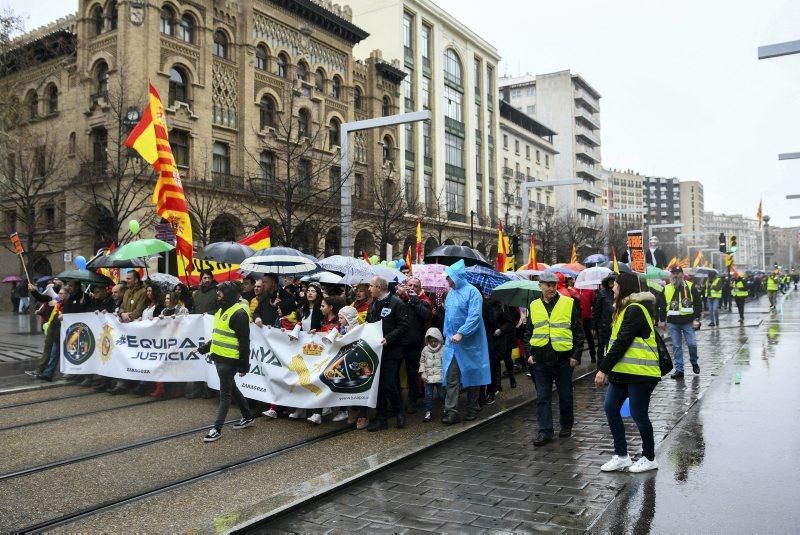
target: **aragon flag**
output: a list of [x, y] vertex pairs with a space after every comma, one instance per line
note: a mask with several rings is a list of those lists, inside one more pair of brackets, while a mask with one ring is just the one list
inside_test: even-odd
[[169, 142], [166, 122], [163, 105], [157, 90], [149, 83], [148, 102], [141, 119], [124, 142], [125, 146], [132, 148], [146, 161], [154, 167], [158, 176], [152, 199], [156, 207], [156, 213], [169, 223], [176, 237], [176, 250], [184, 259], [186, 269], [191, 271], [193, 251], [192, 230], [183, 188]]

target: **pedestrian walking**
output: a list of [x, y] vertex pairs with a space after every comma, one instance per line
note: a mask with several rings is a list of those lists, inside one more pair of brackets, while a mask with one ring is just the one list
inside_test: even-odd
[[592, 328], [597, 339], [597, 357], [599, 363], [605, 355], [612, 327], [611, 319], [613, 313], [614, 297], [612, 288], [617, 275], [613, 273], [604, 278], [601, 282], [595, 301], [592, 312]]
[[242, 429], [250, 426], [255, 422], [247, 400], [242, 394], [235, 383], [235, 376], [244, 377], [249, 369], [250, 345], [250, 318], [245, 306], [240, 303], [238, 286], [232, 282], [224, 282], [216, 288], [216, 296], [219, 307], [214, 316], [214, 322], [210, 340], [198, 349], [201, 354], [210, 354], [216, 368], [220, 384], [220, 396], [217, 417], [212, 427], [204, 438], [204, 442], [212, 442], [221, 438], [221, 431], [230, 407], [231, 397], [235, 399], [241, 413], [241, 419], [233, 425], [233, 429]]
[[779, 274], [777, 270], [768, 276], [766, 283], [768, 297], [770, 305], [770, 310], [775, 310], [776, 304], [777, 294], [779, 286]]
[[18, 306], [17, 312], [20, 314], [24, 314], [28, 312], [28, 308], [30, 303], [30, 294], [28, 286], [24, 282], [19, 282], [16, 289], [19, 301]]
[[666, 323], [674, 350], [673, 354], [675, 371], [670, 377], [674, 379], [684, 379], [683, 343], [685, 340], [689, 353], [690, 362], [695, 375], [700, 373], [695, 330], [700, 328], [700, 319], [702, 312], [702, 306], [699, 292], [696, 291], [692, 282], [684, 280], [682, 267], [676, 266], [671, 269], [671, 282], [667, 284], [661, 297], [657, 299], [659, 314], [660, 326], [663, 327]]
[[721, 277], [717, 277], [714, 273], [711, 273], [707, 286], [710, 319], [709, 326], [718, 326], [719, 322], [719, 312], [722, 300], [723, 282]]
[[425, 337], [426, 345], [421, 351], [419, 370], [419, 375], [424, 387], [424, 413], [423, 422], [428, 422], [432, 420], [432, 414], [434, 398], [442, 398], [442, 385], [443, 381], [442, 370], [442, 360], [444, 341], [441, 331], [438, 328], [432, 327], [427, 330]]
[[[488, 303], [491, 314], [491, 328], [487, 327], [487, 338], [490, 349], [491, 383], [486, 389], [486, 404], [492, 404], [498, 392], [502, 392], [502, 382], [501, 363], [505, 363], [506, 372], [509, 378], [511, 388], [516, 388], [516, 380], [514, 376], [514, 366], [511, 354], [513, 349], [516, 345], [516, 326], [519, 320], [519, 313], [515, 307], [510, 307], [494, 300]], [[486, 311], [484, 311], [484, 321], [486, 322]]]
[[595, 338], [593, 334], [592, 323], [592, 310], [595, 305], [596, 293], [593, 289], [578, 289], [578, 303], [580, 304], [581, 316], [586, 344], [588, 348], [591, 362], [596, 362], [596, 357], [597, 353], [595, 343]]
[[466, 268], [463, 259], [445, 269], [450, 289], [445, 300], [444, 333], [445, 344], [442, 362], [442, 368], [444, 372], [445, 400], [445, 413], [442, 422], [447, 425], [454, 424], [460, 420], [458, 408], [459, 396], [462, 389], [466, 391], [467, 403], [467, 413], [463, 419], [470, 421], [476, 419], [480, 408], [479, 404], [480, 386], [491, 384], [491, 377], [488, 344], [482, 317], [483, 299], [479, 290], [467, 282], [464, 273]]
[[543, 296], [530, 303], [530, 311], [525, 338], [528, 364], [532, 367], [532, 374], [537, 391], [538, 433], [533, 443], [537, 447], [542, 446], [552, 441], [554, 436], [552, 413], [552, 389], [555, 382], [559, 400], [560, 426], [559, 437], [564, 438], [571, 436], [574, 422], [573, 371], [580, 361], [583, 344], [583, 328], [579, 305], [574, 299], [560, 294], [557, 290], [558, 279], [555, 274], [546, 272], [540, 275], [539, 283]]
[[419, 362], [424, 340], [423, 334], [430, 325], [432, 314], [432, 308], [429, 298], [425, 293], [418, 278], [412, 277], [398, 290], [398, 295], [405, 304], [408, 326], [403, 344], [403, 358], [405, 365], [408, 390], [407, 397], [407, 414], [416, 414], [418, 399], [424, 394], [421, 388], [418, 372], [420, 366]]
[[736, 304], [739, 316], [739, 323], [744, 323], [744, 314], [745, 302], [748, 296], [748, 291], [746, 283], [738, 273], [734, 273], [733, 277], [732, 294]]
[[[621, 273], [613, 286], [615, 301], [612, 332], [607, 354], [600, 362], [594, 385], [599, 388], [608, 385], [604, 406], [608, 422], [614, 441], [614, 455], [611, 460], [601, 466], [602, 471], [616, 471], [626, 469], [635, 473], [657, 469], [653, 429], [649, 416], [649, 404], [653, 390], [660, 380], [661, 376], [655, 330], [653, 321], [655, 298], [650, 292], [641, 292], [638, 276], [628, 273]], [[643, 454], [634, 464], [628, 453], [624, 426], [620, 411], [626, 398], [630, 400], [630, 412], [642, 439]]]

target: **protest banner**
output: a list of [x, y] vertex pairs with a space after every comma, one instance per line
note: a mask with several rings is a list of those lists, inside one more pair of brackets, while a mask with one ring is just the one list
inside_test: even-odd
[[[381, 353], [382, 324], [364, 324], [331, 342], [328, 333], [309, 334], [302, 331], [296, 340], [279, 329], [251, 325], [250, 368], [247, 375], [235, 378], [240, 389], [247, 398], [290, 407], [311, 408], [357, 405], [376, 407]], [[115, 314], [82, 313], [64, 315], [61, 330], [61, 372], [68, 374], [95, 374], [121, 379], [169, 382], [207, 382], [211, 388], [220, 388], [217, 373], [211, 359], [197, 351], [207, 339], [213, 326], [213, 315], [185, 315], [168, 318], [121, 323]]]
[[634, 272], [641, 273], [646, 273], [646, 263], [643, 238], [643, 231], [639, 230], [629, 230], [627, 233], [627, 246], [630, 254], [629, 265]]

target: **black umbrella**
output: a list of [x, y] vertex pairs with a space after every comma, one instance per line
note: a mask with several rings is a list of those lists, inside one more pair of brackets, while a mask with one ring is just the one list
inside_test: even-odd
[[[621, 273], [633, 273], [632, 269], [626, 264], [618, 261], [619, 271]], [[598, 265], [600, 267], [604, 267], [609, 269], [614, 270], [614, 261], [608, 261]]]
[[211, 260], [219, 263], [237, 265], [241, 264], [243, 260], [254, 255], [255, 251], [248, 246], [237, 242], [230, 241], [212, 243], [204, 247], [197, 255], [201, 259]]
[[137, 258], [125, 260], [111, 260], [110, 255], [100, 254], [88, 262], [86, 268], [89, 270], [94, 270], [102, 268], [146, 268], [146, 261], [142, 258]]
[[60, 273], [55, 277], [67, 281], [74, 280], [91, 284], [97, 284], [109, 286], [114, 284], [112, 280], [87, 269], [77, 269], [75, 270], [71, 270]]
[[296, 249], [285, 247], [273, 247], [258, 252], [254, 255], [242, 261], [239, 269], [243, 272], [268, 273], [278, 275], [307, 275], [323, 271], [315, 257], [306, 254]]
[[444, 245], [435, 249], [425, 257], [425, 263], [434, 264], [452, 265], [459, 260], [463, 259], [466, 266], [470, 266], [479, 265], [487, 267], [493, 267], [491, 263], [478, 251], [467, 246], [451, 245]]

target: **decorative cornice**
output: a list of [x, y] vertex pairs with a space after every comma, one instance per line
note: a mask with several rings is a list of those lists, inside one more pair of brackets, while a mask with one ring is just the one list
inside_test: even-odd
[[268, 0], [275, 4], [295, 14], [330, 33], [343, 39], [352, 45], [354, 45], [367, 38], [369, 33], [355, 25], [336, 13], [311, 0]]
[[406, 75], [406, 72], [401, 69], [396, 67], [391, 64], [384, 61], [375, 62], [375, 68], [377, 73], [387, 80], [395, 84], [400, 84]]

